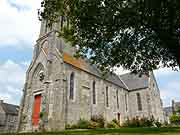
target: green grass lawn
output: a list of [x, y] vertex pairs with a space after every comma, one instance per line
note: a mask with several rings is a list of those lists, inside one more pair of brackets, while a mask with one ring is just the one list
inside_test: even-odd
[[24, 133], [18, 134], [12, 133], [0, 134], [1, 135], [180, 135], [180, 128], [122, 128], [120, 129], [106, 129], [92, 130], [76, 131], [67, 131], [48, 133]]

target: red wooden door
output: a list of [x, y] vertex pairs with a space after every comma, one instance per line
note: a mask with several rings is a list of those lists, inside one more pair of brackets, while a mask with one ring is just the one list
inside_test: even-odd
[[33, 111], [34, 109], [32, 120], [33, 125], [38, 125], [39, 121], [40, 108], [41, 104], [41, 95], [36, 95], [35, 98], [34, 103], [34, 107]]

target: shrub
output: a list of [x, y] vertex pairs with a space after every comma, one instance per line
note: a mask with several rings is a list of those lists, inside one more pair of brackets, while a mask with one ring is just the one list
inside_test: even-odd
[[178, 107], [176, 113], [180, 115], [180, 107]]
[[88, 129], [88, 128], [90, 124], [90, 122], [86, 120], [82, 119], [80, 119], [77, 124], [78, 126], [78, 128], [83, 129]]
[[159, 121], [157, 121], [154, 123], [156, 126], [156, 127], [160, 128], [162, 125]]
[[79, 129], [79, 125], [77, 124], [71, 124], [73, 125], [69, 124], [66, 124], [65, 127], [65, 129]]
[[73, 125], [67, 124], [65, 125], [65, 129], [78, 129], [80, 127], [76, 124], [71, 124]]
[[105, 122], [105, 120], [103, 116], [101, 115], [95, 115], [91, 117], [91, 121], [93, 121], [99, 123], [99, 128], [104, 128]]
[[149, 119], [145, 117], [144, 116], [141, 120], [143, 119], [143, 122], [141, 126], [144, 127], [152, 127], [154, 123], [155, 122], [154, 117], [152, 117]]
[[115, 119], [114, 119], [109, 123], [107, 123], [107, 128], [119, 128], [120, 127], [119, 122]]
[[65, 129], [71, 129], [71, 125], [70, 124], [66, 124], [65, 127]]
[[128, 127], [149, 127], [153, 126], [154, 122], [154, 118], [151, 118], [149, 119], [145, 117], [141, 118], [135, 117], [137, 118], [127, 119], [126, 121], [123, 125], [123, 126]]
[[112, 122], [117, 123], [115, 124], [119, 125], [119, 122], [115, 119], [113, 119]]
[[173, 124], [180, 125], [180, 115], [175, 115], [175, 114], [171, 116], [170, 119], [171, 123]]
[[78, 129], [80, 127], [76, 124], [72, 124], [70, 129]]
[[41, 111], [39, 115], [40, 119], [43, 119], [44, 113], [42, 112]]
[[95, 116], [93, 117], [92, 117], [90, 121], [82, 119], [80, 119], [77, 123], [77, 124], [70, 125], [70, 124], [65, 125], [65, 128], [68, 129], [92, 129], [103, 128], [104, 126], [104, 118], [101, 116]]
[[166, 120], [163, 125], [166, 126], [170, 125], [169, 124]]
[[139, 127], [140, 123], [138, 118], [133, 118], [130, 120], [131, 119], [127, 119], [125, 123], [124, 122], [123, 126], [128, 127]]
[[100, 128], [100, 124], [97, 122], [91, 120], [89, 123], [89, 124], [88, 128], [91, 129], [95, 129]]

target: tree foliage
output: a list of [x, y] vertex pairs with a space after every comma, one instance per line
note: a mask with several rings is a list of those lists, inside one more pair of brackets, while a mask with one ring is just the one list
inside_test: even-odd
[[180, 107], [178, 107], [176, 112], [180, 115]]
[[50, 25], [54, 22], [57, 21], [59, 16], [66, 16], [71, 25], [67, 27], [64, 27], [63, 34], [64, 38], [72, 42], [72, 45], [78, 45], [79, 47], [77, 54], [84, 57], [88, 57], [91, 61], [97, 65], [103, 70], [107, 70], [117, 66], [121, 66], [126, 69], [136, 72], [146, 72], [161, 67], [159, 66], [167, 67], [171, 67], [175, 70], [180, 64], [180, 0], [43, 0], [39, 13], [40, 19], [46, 19]]
[[175, 115], [175, 114], [171, 116], [170, 117], [170, 122], [174, 124], [180, 125], [180, 115]]

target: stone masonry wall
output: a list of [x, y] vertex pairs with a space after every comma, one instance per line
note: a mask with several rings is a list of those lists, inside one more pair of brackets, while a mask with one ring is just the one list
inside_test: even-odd
[[[130, 101], [129, 99], [130, 105], [130, 118], [133, 118], [137, 116], [140, 117], [149, 117], [149, 111], [148, 107], [147, 98], [148, 89], [140, 89], [142, 90], [137, 90], [130, 92], [129, 91], [129, 95]], [[142, 107], [142, 110], [138, 110], [138, 104], [137, 97], [137, 93], [141, 94], [140, 95]]]
[[[66, 68], [67, 84], [68, 84], [67, 91], [67, 95], [68, 101], [67, 110], [67, 122], [68, 124], [77, 123], [77, 122], [80, 118], [90, 120], [91, 116], [98, 115], [102, 115], [108, 121], [110, 121], [115, 118], [117, 119], [117, 113], [118, 111], [121, 115], [121, 121], [124, 121], [125, 117], [127, 117], [127, 113], [125, 111], [125, 93], [126, 93], [128, 97], [128, 93], [126, 91], [119, 87], [113, 84], [99, 78], [77, 69], [67, 64], [65, 70]], [[75, 96], [74, 100], [70, 100], [68, 94], [69, 96], [69, 84], [70, 80], [69, 79], [72, 72], [76, 73], [75, 74]], [[94, 80], [96, 83], [96, 104], [92, 104], [92, 86]], [[106, 107], [106, 92], [105, 90], [108, 85], [109, 95], [109, 107]], [[118, 90], [119, 104], [119, 110], [117, 107], [116, 90]], [[128, 105], [128, 98], [127, 100], [127, 107]]]

